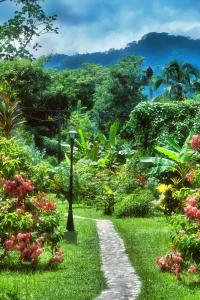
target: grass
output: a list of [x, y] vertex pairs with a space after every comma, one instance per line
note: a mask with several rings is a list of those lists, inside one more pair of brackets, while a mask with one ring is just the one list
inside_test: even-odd
[[[62, 300], [88, 300], [92, 299], [102, 291], [105, 287], [105, 282], [100, 269], [99, 244], [95, 223], [89, 220], [76, 220], [75, 225], [78, 232], [78, 245], [62, 243], [62, 248], [65, 253], [65, 262], [57, 267], [55, 270], [45, 270], [42, 268], [37, 271], [33, 272], [28, 271], [28, 269], [20, 270], [15, 270], [7, 267], [0, 271], [0, 300], [8, 299], [11, 300], [42, 300], [53, 300], [57, 299]], [[64, 228], [64, 219], [63, 217], [63, 230]], [[6, 298], [5, 294], [10, 295]]]
[[[161, 217], [149, 218], [133, 218], [117, 219], [113, 217], [112, 220], [117, 230], [124, 241], [127, 252], [131, 261], [142, 281], [142, 290], [138, 300], [200, 300], [200, 283], [195, 277], [191, 277], [190, 282], [189, 280], [182, 282], [177, 281], [174, 275], [167, 273], [162, 273], [156, 265], [155, 258], [160, 255], [166, 254], [170, 248], [170, 242], [168, 229], [166, 219]], [[94, 209], [86, 209], [76, 208], [74, 213], [84, 216], [88, 216], [98, 218], [98, 214], [102, 219], [102, 215]]]

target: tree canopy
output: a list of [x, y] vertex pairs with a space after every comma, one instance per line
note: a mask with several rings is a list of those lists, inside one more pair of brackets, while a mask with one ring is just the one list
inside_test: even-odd
[[31, 49], [36, 51], [40, 48], [40, 44], [34, 41], [34, 38], [46, 33], [53, 32], [57, 33], [58, 29], [54, 26], [54, 22], [56, 19], [56, 15], [47, 16], [43, 9], [41, 5], [42, 0], [0, 0], [0, 6], [7, 2], [13, 2], [13, 5], [16, 5], [16, 10], [12, 18], [6, 21], [2, 24], [0, 24], [0, 58], [26, 57], [32, 57]]

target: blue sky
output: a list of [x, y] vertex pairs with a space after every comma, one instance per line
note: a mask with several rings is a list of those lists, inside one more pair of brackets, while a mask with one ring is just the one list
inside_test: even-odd
[[[145, 34], [152, 31], [159, 32], [165, 32], [189, 36], [193, 38], [200, 38], [200, 0], [46, 0], [43, 5], [46, 11], [51, 14], [57, 13], [58, 17], [57, 24], [59, 28], [59, 35], [48, 34], [40, 38], [40, 42], [43, 46], [39, 54], [54, 53], [79, 53], [99, 51], [104, 51], [113, 48], [121, 48], [131, 41], [140, 39]], [[0, 22], [6, 19], [10, 14], [11, 9], [8, 0], [7, 3], [0, 5]]]

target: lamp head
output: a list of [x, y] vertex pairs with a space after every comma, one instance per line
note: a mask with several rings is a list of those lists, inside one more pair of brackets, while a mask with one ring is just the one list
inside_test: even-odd
[[75, 139], [77, 132], [74, 130], [72, 130], [68, 132], [69, 135], [71, 139]]

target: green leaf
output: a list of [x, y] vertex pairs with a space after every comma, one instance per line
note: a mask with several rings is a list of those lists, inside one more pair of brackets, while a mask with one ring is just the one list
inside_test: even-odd
[[120, 122], [116, 121], [110, 126], [109, 135], [109, 143], [111, 146], [115, 146], [116, 142], [116, 140], [117, 132], [119, 127], [119, 123]]
[[144, 158], [140, 160], [141, 162], [146, 163], [152, 163], [156, 165], [167, 166], [174, 166], [174, 168], [177, 164], [173, 161], [165, 158], [159, 157], [146, 157], [148, 158]]
[[167, 139], [167, 144], [174, 150], [178, 152], [179, 152], [183, 149], [179, 146], [180, 145], [173, 140], [175, 139], [170, 138]]
[[149, 173], [151, 175], [159, 174], [160, 173], [172, 171], [173, 173], [176, 169], [171, 166], [155, 166], [157, 167], [153, 167]]
[[173, 161], [180, 162], [181, 162], [180, 155], [179, 153], [172, 151], [163, 147], [157, 146], [156, 145], [155, 150], [156, 150], [160, 153], [164, 154], [165, 155], [169, 158], [173, 160]]

